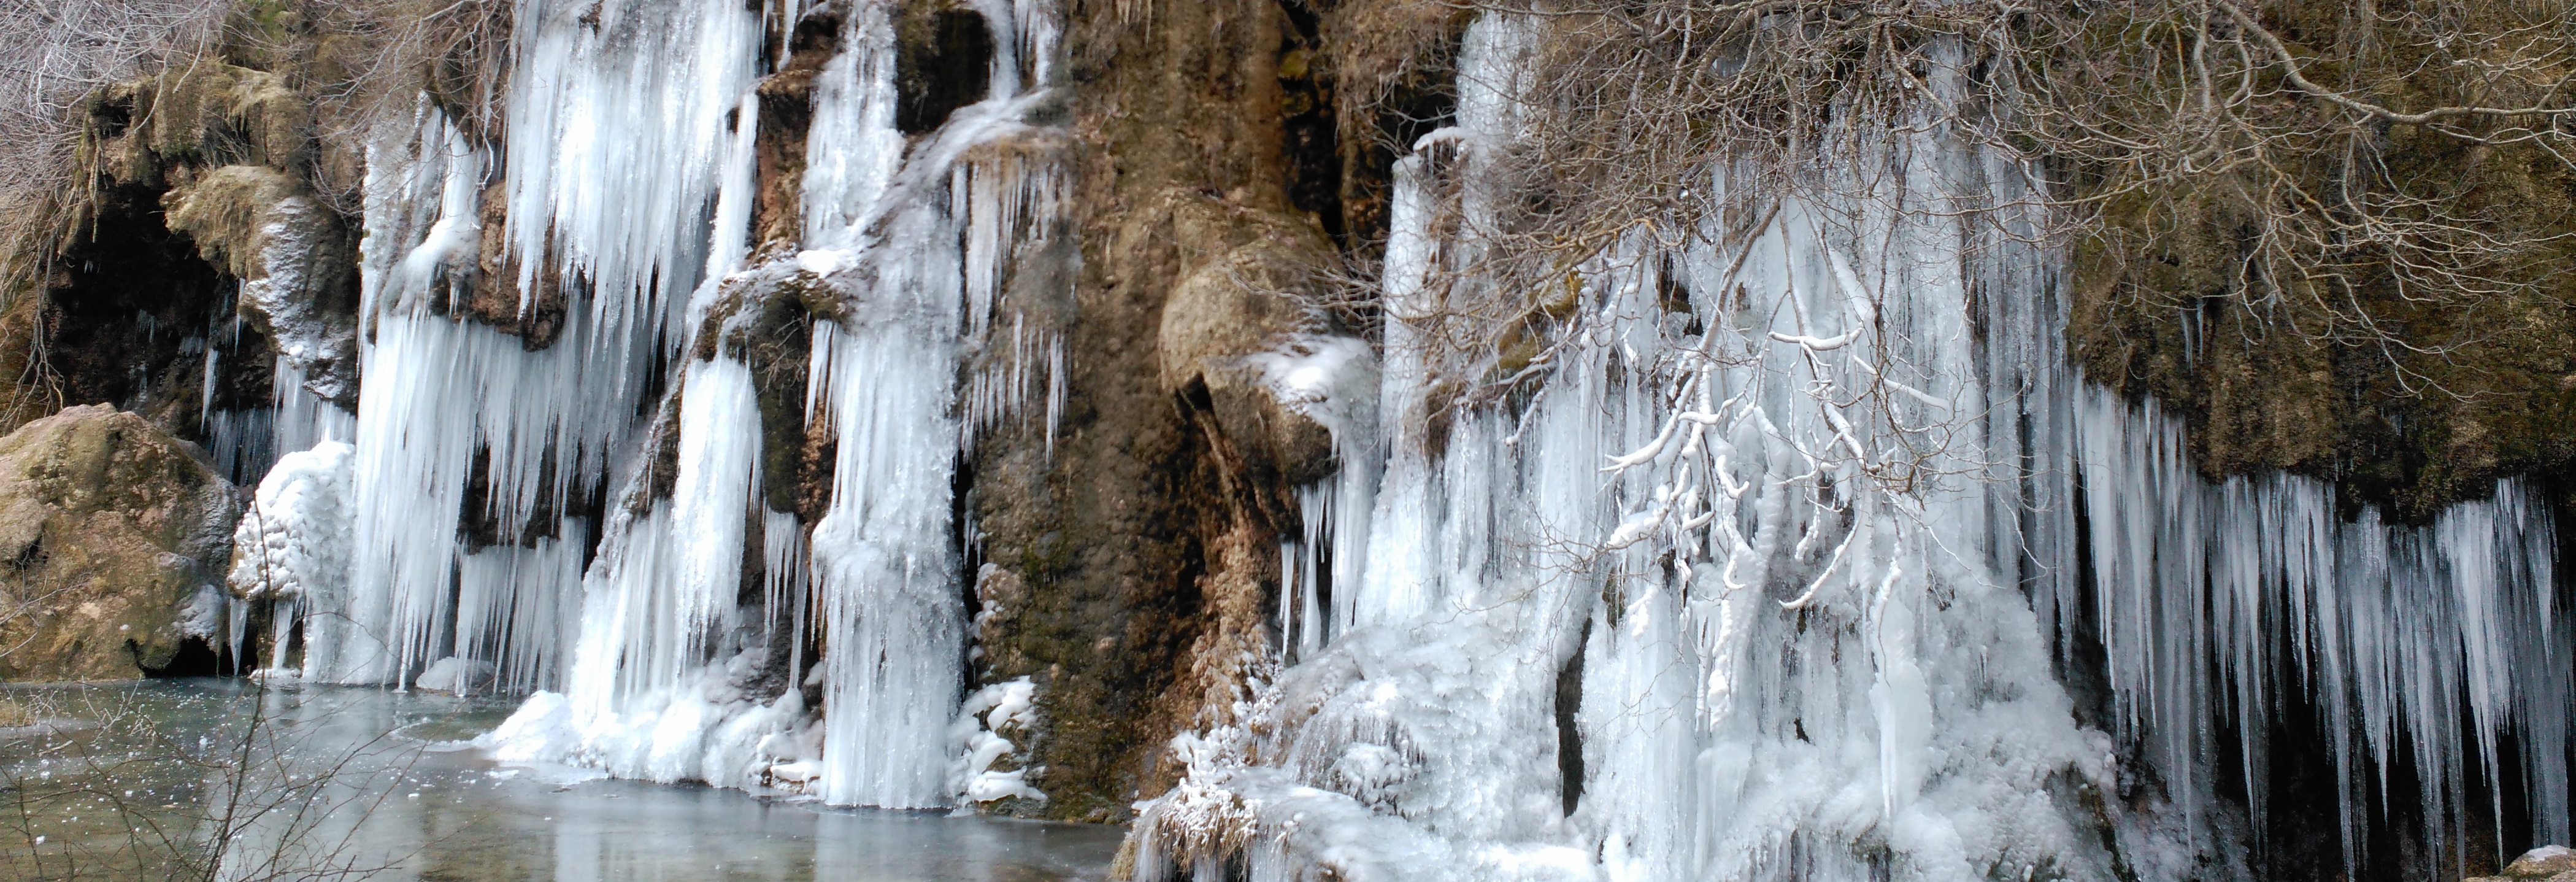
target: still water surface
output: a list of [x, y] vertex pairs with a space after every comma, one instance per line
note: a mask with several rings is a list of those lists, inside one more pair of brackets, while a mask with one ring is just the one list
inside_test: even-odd
[[238, 679], [4, 688], [0, 717], [0, 880], [208, 878], [252, 882], [274, 879], [375, 879], [389, 882], [799, 880], [1059, 880], [1104, 878], [1122, 832], [1121, 828], [822, 807], [808, 800], [757, 797], [740, 791], [615, 780], [567, 767], [498, 765], [462, 743], [506, 718], [515, 701], [324, 687], [263, 689]]

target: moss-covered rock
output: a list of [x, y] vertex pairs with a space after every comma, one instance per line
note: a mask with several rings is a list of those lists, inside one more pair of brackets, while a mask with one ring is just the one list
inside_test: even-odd
[[295, 170], [311, 159], [311, 112], [309, 102], [280, 75], [210, 60], [202, 64], [173, 69], [162, 75], [104, 88], [87, 102], [88, 122], [81, 147], [85, 164], [118, 181], [158, 184], [163, 170], [182, 165], [215, 166], [248, 164]]
[[[2076, 246], [2068, 344], [2089, 378], [2133, 396], [2153, 394], [2188, 421], [2195, 462], [2212, 477], [2278, 467], [2338, 482], [2347, 505], [2377, 503], [2406, 521], [2424, 521], [2452, 503], [2489, 494], [2499, 476], [2534, 473], [2565, 476], [2576, 457], [2576, 276], [2576, 167], [2536, 142], [2480, 143], [2479, 133], [2504, 121], [2482, 120], [2443, 131], [2424, 126], [2380, 125], [2355, 138], [2284, 139], [2263, 166], [2214, 171], [2164, 186], [2103, 197], [2101, 225]], [[2395, 19], [2363, 19], [2346, 3], [2266, 3], [2267, 24], [2309, 61], [2311, 79], [2348, 83], [2359, 93], [2403, 108], [2474, 102], [2480, 84], [2445, 65], [2435, 70], [2407, 41], [2360, 29], [2399, 27]], [[2285, 220], [2345, 231], [2325, 245], [2279, 234]], [[2284, 126], [2322, 113], [2316, 102], [2289, 102], [2272, 109]], [[2470, 21], [2505, 20], [2498, 4], [2472, 3], [2459, 12]], [[2353, 220], [2365, 204], [2389, 223], [2365, 229]], [[2365, 57], [2354, 45], [2394, 47]]]
[[170, 666], [186, 640], [181, 619], [204, 586], [220, 579], [240, 505], [234, 488], [213, 474], [188, 446], [132, 414], [99, 405], [68, 408], [0, 439], [0, 651], [0, 680], [30, 681], [125, 679]]
[[306, 375], [306, 388], [323, 398], [354, 406], [357, 390], [355, 240], [337, 216], [321, 208], [296, 178], [268, 166], [232, 165], [182, 176], [161, 198], [167, 229], [190, 237], [203, 260], [242, 282], [237, 308], [272, 341], [278, 353]]

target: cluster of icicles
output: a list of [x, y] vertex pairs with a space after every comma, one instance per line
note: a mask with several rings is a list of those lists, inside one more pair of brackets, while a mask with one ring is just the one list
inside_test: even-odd
[[[1878, 172], [1712, 220], [1690, 245], [1622, 241], [1580, 268], [1582, 309], [1529, 400], [1432, 419], [1440, 360], [1418, 326], [1476, 286], [1475, 218], [1492, 215], [1488, 168], [1508, 155], [1528, 24], [1489, 13], [1466, 34], [1456, 120], [1398, 162], [1381, 342], [1305, 336], [1260, 359], [1282, 404], [1332, 429], [1341, 472], [1300, 492], [1305, 530], [1284, 544], [1278, 652], [1232, 713], [1171, 744], [1188, 777], [1138, 809], [1139, 872], [1296, 877], [1726, 879], [2246, 878], [2240, 846], [2266, 810], [2267, 719], [2311, 706], [2329, 737], [2349, 862], [2376, 818], [2417, 817], [2442, 844], [2471, 816], [2528, 818], [2500, 841], [2567, 839], [2571, 611], [2557, 608], [2550, 515], [2513, 482], [2424, 529], [2339, 520], [2329, 487], [2289, 476], [2206, 484], [2185, 464], [2175, 423], [2082, 383], [2067, 366], [2051, 254], [2034, 246], [2023, 167], [1928, 120], [1876, 145]], [[983, 426], [1063, 402], [1059, 328], [1030, 317], [1004, 280], [1061, 231], [1063, 170], [1028, 144], [1061, 135], [1023, 121], [1046, 94], [1059, 26], [1043, 0], [980, 5], [996, 37], [991, 94], [911, 141], [895, 129], [890, 5], [855, 2], [818, 84], [793, 253], [748, 253], [762, 16], [731, 0], [522, 1], [504, 150], [476, 143], [428, 105], [369, 157], [361, 409], [353, 425], [297, 398], [272, 417], [279, 457], [245, 523], [237, 586], [279, 605], [278, 651], [314, 682], [470, 684], [542, 690], [484, 743], [503, 758], [583, 763], [625, 776], [804, 791], [836, 804], [921, 807], [1037, 792], [987, 763], [1010, 748], [990, 727], [1036, 727], [1026, 680], [968, 691], [952, 464]], [[811, 525], [765, 501], [758, 382], [736, 335], [756, 290], [822, 285], [845, 305], [814, 323], [804, 415], [837, 438], [828, 513]], [[451, 315], [476, 261], [484, 199], [502, 199], [522, 310], [555, 278], [574, 280], [560, 338], [544, 349]], [[2097, 644], [2109, 683], [2106, 732], [2084, 726], [2061, 673]], [[608, 496], [600, 524], [573, 513], [594, 493]], [[1703, 198], [1760, 204], [1716, 179]], [[646, 463], [677, 463], [658, 498]], [[756, 603], [743, 590], [746, 560], [761, 561]], [[807, 681], [809, 634], [828, 650]]]
[[[761, 43], [781, 25], [736, 1], [650, 0], [598, 3], [522, 2], [502, 148], [477, 142], [427, 102], [370, 150], [363, 268], [361, 404], [353, 424], [280, 411], [278, 457], [241, 531], [235, 591], [278, 604], [274, 657], [301, 663], [269, 674], [312, 681], [540, 691], [485, 743], [502, 758], [587, 764], [622, 776], [807, 792], [839, 805], [948, 807], [961, 796], [1044, 798], [990, 763], [1012, 748], [985, 724], [1033, 727], [1027, 683], [996, 684], [963, 703], [965, 627], [950, 476], [962, 444], [1003, 418], [1058, 419], [1065, 380], [1058, 332], [1006, 292], [1015, 258], [1058, 237], [1061, 177], [1044, 129], [1021, 122], [1044, 96], [1058, 26], [1047, 6], [995, 4], [985, 12], [997, 41], [989, 94], [918, 139], [895, 130], [892, 3], [862, 2], [837, 11], [841, 47], [818, 76], [795, 247], [750, 253]], [[835, 439], [829, 502], [815, 524], [774, 508], [762, 490], [763, 415], [743, 331], [771, 298], [817, 291], [838, 307], [813, 321], [803, 418]], [[481, 283], [517, 293], [523, 314], [552, 292], [565, 303], [560, 336], [542, 348], [461, 316], [483, 240], [498, 233], [518, 275]], [[649, 461], [677, 463], [656, 493]], [[835, 650], [809, 665], [812, 639]], [[605, 495], [596, 523], [583, 502]]]
[[[2022, 166], [1930, 116], [1849, 138], [1859, 161], [1796, 195], [1730, 194], [1721, 169], [1703, 196], [1755, 209], [1712, 213], [1691, 243], [1623, 240], [1579, 269], [1582, 311], [1558, 342], [1552, 374], [1529, 402], [1431, 417], [1443, 358], [1426, 329], [1481, 285], [1477, 231], [1506, 199], [1489, 173], [1521, 125], [1515, 106], [1531, 22], [1489, 12], [1469, 29], [1459, 59], [1459, 116], [1397, 163], [1380, 367], [1311, 344], [1278, 356], [1279, 397], [1334, 429], [1345, 472], [1303, 492], [1305, 532], [1283, 546], [1282, 662], [1226, 716], [1173, 743], [1187, 778], [1143, 809], [1136, 836], [1142, 877], [1395, 879], [2246, 879], [2265, 818], [2273, 721], [2313, 713], [2330, 753], [2347, 872], [2360, 865], [2373, 827], [2421, 825], [2425, 875], [2457, 874], [2472, 837], [2506, 846], [2566, 840], [2574, 641], [2555, 588], [2551, 516], [2512, 481], [2422, 529], [2339, 519], [2330, 486], [2286, 475], [2209, 485], [2185, 462], [2180, 424], [2080, 381], [2061, 348], [2065, 311]], [[2106, 706], [2082, 712], [2062, 679], [2098, 646]], [[1956, 66], [1931, 78], [1957, 105], [1968, 87]]]

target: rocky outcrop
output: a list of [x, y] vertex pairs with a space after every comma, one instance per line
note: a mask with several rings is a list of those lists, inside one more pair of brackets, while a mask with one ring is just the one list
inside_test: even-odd
[[233, 165], [190, 176], [161, 197], [169, 229], [191, 236], [201, 257], [241, 281], [239, 311], [269, 337], [277, 352], [306, 376], [305, 387], [324, 399], [353, 406], [358, 390], [354, 292], [356, 261], [345, 227], [292, 177], [268, 166]]
[[204, 620], [182, 627], [210, 583], [219, 581], [229, 552], [229, 535], [241, 508], [234, 489], [210, 470], [189, 447], [133, 414], [98, 405], [67, 408], [0, 439], [0, 679], [19, 681], [126, 679], [172, 667], [191, 632], [206, 633]]
[[1190, 193], [1167, 196], [1173, 233], [1201, 259], [1180, 278], [1164, 307], [1157, 338], [1163, 387], [1188, 402], [1213, 441], [1222, 440], [1228, 466], [1258, 486], [1274, 490], [1310, 483], [1331, 473], [1331, 439], [1324, 426], [1280, 407], [1260, 356], [1305, 337], [1329, 333], [1318, 272], [1332, 263], [1331, 245], [1319, 231], [1301, 219], [1230, 205]]
[[2498, 875], [2463, 880], [2465, 882], [2576, 882], [2576, 851], [2564, 846], [2548, 845], [2527, 852], [2509, 865]]
[[285, 75], [210, 59], [97, 91], [83, 105], [76, 160], [84, 186], [58, 194], [48, 239], [17, 246], [48, 251], [23, 264], [43, 269], [30, 279], [12, 278], [12, 320], [3, 331], [11, 354], [26, 353], [16, 400], [37, 402], [9, 415], [30, 420], [63, 405], [110, 404], [187, 440], [208, 444], [237, 480], [255, 480], [267, 454], [221, 443], [227, 417], [267, 408], [275, 398], [272, 371], [282, 360], [317, 397], [353, 409], [356, 395], [356, 235], [340, 204], [314, 184], [331, 164], [316, 139], [313, 100]]
[[282, 75], [209, 60], [205, 64], [107, 88], [93, 96], [87, 109], [91, 119], [84, 146], [92, 167], [118, 181], [150, 183], [176, 167], [246, 164], [292, 169], [310, 160], [312, 118], [307, 98], [297, 93]]
[[1070, 375], [1061, 424], [1051, 440], [1037, 423], [1005, 425], [984, 438], [970, 464], [972, 512], [982, 543], [979, 682], [1031, 677], [1044, 730], [1027, 749], [1028, 780], [1052, 798], [1022, 809], [1074, 820], [1124, 820], [1133, 801], [1165, 791], [1180, 771], [1166, 754], [1171, 737], [1227, 715], [1251, 663], [1273, 647], [1281, 537], [1299, 531], [1293, 488], [1331, 472], [1331, 439], [1320, 425], [1281, 407], [1248, 360], [1297, 334], [1331, 331], [1321, 283], [1336, 264], [1342, 184], [1329, 95], [1320, 93], [1313, 14], [1301, 6], [1224, 0], [1204, 3], [1076, 4], [1069, 9], [1067, 64], [1077, 182], [1071, 196], [1081, 257], [1065, 344]]

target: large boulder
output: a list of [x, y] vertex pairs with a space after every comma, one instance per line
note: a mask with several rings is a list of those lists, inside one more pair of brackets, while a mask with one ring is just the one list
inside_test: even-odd
[[2576, 882], [2576, 849], [2555, 845], [2545, 845], [2527, 852], [2508, 866], [2497, 876], [2464, 880], [2464, 882]]
[[240, 506], [234, 488], [217, 476], [190, 447], [136, 416], [106, 405], [75, 406], [23, 426], [0, 441], [0, 681], [123, 680], [172, 666], [189, 636], [210, 631], [208, 598], [221, 599], [209, 586], [221, 580]]
[[1286, 377], [1304, 363], [1330, 361], [1313, 357], [1341, 338], [1330, 331], [1321, 306], [1326, 294], [1320, 272], [1330, 263], [1331, 242], [1310, 225], [1280, 213], [1243, 208], [1193, 194], [1166, 194], [1174, 235], [1196, 258], [1174, 285], [1163, 307], [1157, 340], [1161, 381], [1166, 389], [1202, 412], [1222, 461], [1259, 486], [1298, 487], [1323, 478], [1335, 469], [1329, 416], [1298, 394]]

